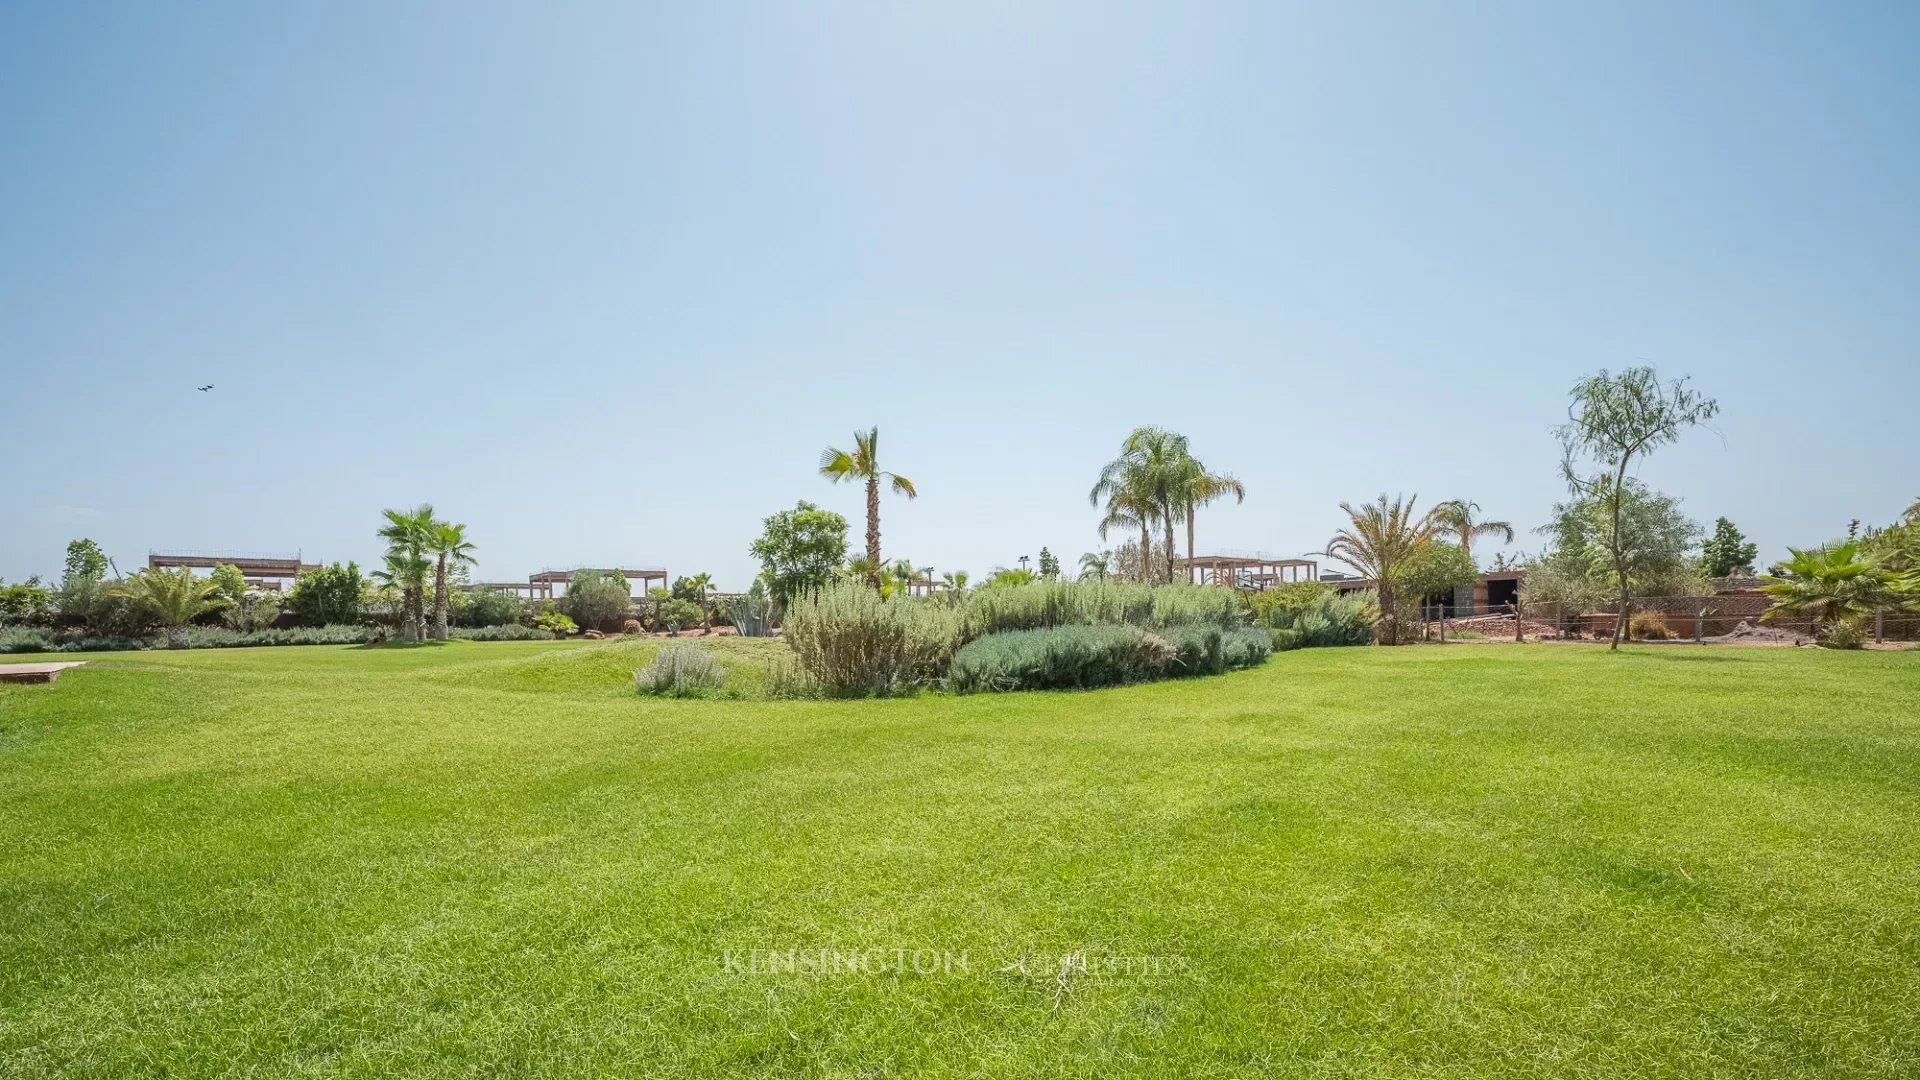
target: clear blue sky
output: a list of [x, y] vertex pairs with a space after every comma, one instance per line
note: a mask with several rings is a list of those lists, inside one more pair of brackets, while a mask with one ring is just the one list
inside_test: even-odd
[[1048, 545], [1068, 562], [1097, 543], [1086, 489], [1129, 428], [1151, 422], [1187, 432], [1204, 460], [1245, 480], [1248, 502], [1202, 515], [1201, 546], [1311, 551], [1337, 526], [1336, 502], [1386, 491], [1468, 497], [1530, 529], [1561, 494], [1551, 428], [1580, 374], [1648, 361], [1720, 397], [1724, 417], [1642, 470], [1704, 521], [1727, 514], [1773, 555], [1862, 519], [1886, 521], [1920, 493], [1920, 74], [1920, 9], [1910, 5], [1334, 5], [1309, 9], [1029, 4], [758, 6], [24, 3], [0, 11], [0, 383], [5, 399], [0, 575], [56, 574], [67, 539], [92, 535], [128, 570], [152, 547], [215, 547], [373, 560], [378, 510], [427, 500], [472, 528], [486, 578], [518, 578], [546, 564], [655, 564], [744, 586], [760, 518], [803, 497], [858, 517], [861, 493], [816, 477], [819, 449], [877, 422], [886, 464], [918, 482], [922, 498], [884, 507], [886, 555], [977, 573]]

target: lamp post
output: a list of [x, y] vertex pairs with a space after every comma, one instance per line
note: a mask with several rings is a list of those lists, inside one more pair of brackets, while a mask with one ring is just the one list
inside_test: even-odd
[[1030, 558], [1028, 555], [1023, 555], [1018, 557], [1018, 561], [1020, 564], [1023, 572], [1027, 570], [1027, 565]]

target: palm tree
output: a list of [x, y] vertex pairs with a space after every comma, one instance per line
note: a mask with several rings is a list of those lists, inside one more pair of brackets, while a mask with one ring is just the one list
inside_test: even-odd
[[1078, 564], [1080, 573], [1083, 578], [1089, 577], [1104, 580], [1111, 576], [1113, 569], [1113, 554], [1109, 549], [1098, 552], [1083, 553]]
[[1323, 554], [1341, 562], [1374, 581], [1379, 601], [1381, 641], [1387, 645], [1398, 644], [1398, 629], [1395, 614], [1395, 573], [1417, 553], [1421, 546], [1433, 540], [1436, 526], [1431, 515], [1415, 516], [1416, 497], [1404, 500], [1381, 495], [1377, 501], [1357, 508], [1343, 501], [1339, 506], [1350, 518], [1350, 526], [1336, 533]]
[[942, 575], [942, 583], [949, 594], [957, 596], [967, 590], [970, 575], [965, 570], [947, 572]]
[[112, 590], [118, 595], [126, 597], [136, 608], [152, 618], [169, 632], [183, 627], [203, 615], [224, 609], [232, 603], [223, 593], [220, 586], [211, 580], [196, 578], [189, 567], [181, 567], [174, 571], [151, 569], [138, 572], [115, 584]]
[[1189, 493], [1183, 480], [1193, 472], [1186, 437], [1157, 427], [1137, 427], [1123, 443], [1121, 455], [1105, 465], [1089, 497], [1093, 506], [1107, 500], [1107, 515], [1100, 526], [1103, 540], [1109, 526], [1138, 526], [1142, 529], [1143, 552], [1152, 549], [1150, 525], [1162, 525], [1165, 538], [1165, 577], [1170, 583], [1174, 573], [1174, 525], [1185, 515]]
[[856, 432], [854, 448], [851, 452], [831, 447], [822, 453], [820, 473], [836, 483], [857, 480], [865, 482], [867, 521], [866, 535], [867, 559], [866, 576], [871, 587], [879, 589], [882, 568], [879, 519], [879, 486], [883, 479], [888, 480], [894, 493], [912, 499], [918, 496], [911, 480], [879, 469], [877, 457], [877, 426], [864, 433]]
[[1837, 623], [1864, 618], [1896, 601], [1895, 581], [1878, 558], [1866, 551], [1858, 540], [1851, 540], [1815, 549], [1789, 548], [1791, 557], [1775, 567], [1776, 574], [1767, 578], [1760, 590], [1773, 598], [1773, 605], [1761, 618], [1771, 620], [1778, 614], [1806, 616], [1819, 628], [1830, 631]]
[[1454, 499], [1439, 503], [1430, 512], [1437, 532], [1455, 538], [1464, 552], [1472, 559], [1472, 540], [1484, 536], [1500, 536], [1503, 543], [1512, 543], [1515, 531], [1509, 522], [1479, 520], [1474, 516], [1481, 510], [1476, 503], [1466, 500]]
[[419, 599], [423, 593], [433, 564], [423, 555], [409, 554], [402, 550], [389, 550], [383, 557], [383, 568], [372, 571], [369, 576], [380, 588], [395, 595], [400, 608], [401, 618], [400, 636], [404, 639], [419, 640], [421, 636], [421, 606]]
[[445, 640], [449, 637], [448, 618], [450, 603], [448, 592], [448, 565], [473, 565], [475, 546], [466, 539], [465, 525], [434, 520], [427, 531], [425, 549], [436, 556], [434, 580], [435, 599], [433, 636], [437, 640]]
[[1230, 474], [1215, 474], [1208, 472], [1203, 464], [1189, 455], [1180, 465], [1177, 476], [1177, 490], [1185, 497], [1183, 514], [1187, 528], [1187, 560], [1190, 567], [1195, 556], [1195, 519], [1197, 509], [1230, 494], [1236, 498], [1236, 502], [1244, 502], [1245, 486]]
[[[421, 639], [424, 623], [425, 557], [435, 525], [432, 506], [424, 504], [410, 511], [383, 510], [387, 524], [376, 534], [388, 543], [387, 563], [389, 583], [402, 592], [403, 618], [402, 636], [416, 640]], [[412, 572], [416, 561], [423, 571], [417, 575]]]

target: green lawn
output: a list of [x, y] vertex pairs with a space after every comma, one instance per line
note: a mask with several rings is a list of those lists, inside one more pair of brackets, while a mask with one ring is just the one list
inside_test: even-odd
[[[292, 648], [96, 656], [49, 687], [0, 687], [0, 1076], [1055, 1076], [1701, 1076], [1913, 1077], [1920, 1069], [1920, 653], [1481, 645], [1290, 652], [1251, 672], [1113, 691], [841, 703], [638, 700], [626, 679], [651, 644], [457, 643], [416, 649]], [[768, 952], [853, 953], [865, 971], [768, 973]], [[747, 678], [774, 643], [726, 642]]]

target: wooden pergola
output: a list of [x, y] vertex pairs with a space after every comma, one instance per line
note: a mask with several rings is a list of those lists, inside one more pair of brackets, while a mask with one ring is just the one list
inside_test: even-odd
[[1310, 559], [1286, 558], [1264, 555], [1235, 555], [1220, 554], [1195, 557], [1185, 562], [1192, 583], [1261, 589], [1284, 583], [1318, 580], [1318, 562]]
[[644, 597], [654, 581], [661, 587], [666, 587], [669, 578], [668, 571], [662, 568], [624, 569], [575, 568], [566, 570], [548, 569], [530, 575], [528, 581], [530, 585], [544, 587], [548, 599], [553, 595], [555, 585], [566, 585], [577, 574], [590, 572], [609, 575], [617, 573], [624, 577], [630, 584], [638, 582], [640, 586], [639, 595]]
[[233, 565], [241, 571], [247, 584], [272, 591], [280, 591], [283, 582], [292, 582], [302, 573], [320, 569], [321, 565], [305, 563], [299, 553], [290, 555], [250, 554], [207, 552], [166, 552], [150, 551], [147, 564], [149, 569], [185, 568], [209, 571], [220, 565]]

